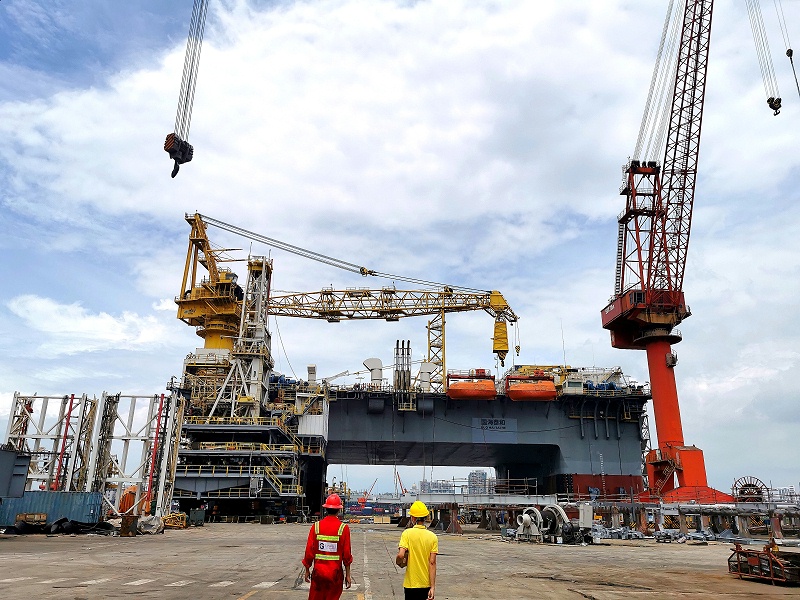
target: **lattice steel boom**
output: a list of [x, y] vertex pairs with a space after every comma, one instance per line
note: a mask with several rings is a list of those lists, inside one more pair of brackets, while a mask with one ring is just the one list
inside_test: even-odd
[[603, 327], [611, 331], [612, 347], [645, 350], [647, 355], [659, 448], [648, 453], [647, 466], [651, 495], [669, 498], [725, 501], [724, 495], [708, 487], [702, 450], [692, 446], [685, 447], [674, 370], [678, 358], [670, 346], [682, 340], [676, 326], [691, 313], [684, 300], [683, 285], [695, 190], [708, 62], [713, 0], [687, 0], [685, 4], [662, 166], [651, 160], [632, 159], [624, 168], [625, 176], [621, 192], [626, 198], [626, 206], [619, 218], [619, 228], [615, 295], [602, 312]]

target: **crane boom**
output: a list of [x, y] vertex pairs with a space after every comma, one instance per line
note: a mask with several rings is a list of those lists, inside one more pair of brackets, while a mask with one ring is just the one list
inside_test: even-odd
[[339, 378], [344, 377], [350, 375], [349, 370], [345, 370], [334, 375], [327, 377], [321, 379], [324, 386], [335, 380]]
[[603, 326], [611, 331], [613, 346], [619, 348], [643, 348], [654, 329], [665, 332], [672, 343], [680, 341], [679, 333], [672, 334], [674, 327], [691, 314], [684, 298], [683, 284], [694, 200], [706, 82], [713, 2], [709, 0], [686, 1], [667, 131], [663, 162], [632, 160], [625, 167], [625, 180], [620, 194], [626, 196], [626, 208], [620, 216], [615, 294], [611, 302], [603, 311]]
[[708, 487], [703, 454], [699, 447], [685, 446], [674, 371], [678, 359], [670, 347], [683, 339], [676, 326], [691, 313], [684, 300], [683, 284], [694, 200], [706, 84], [713, 5], [713, 0], [686, 0], [685, 4], [662, 165], [655, 161], [634, 159], [627, 164], [621, 194], [626, 197], [626, 206], [619, 218], [619, 230], [615, 295], [601, 313], [603, 327], [611, 331], [612, 347], [646, 350], [659, 448], [647, 454], [646, 467], [651, 496], [674, 500], [725, 501], [727, 496]]
[[[499, 290], [478, 293], [454, 290], [446, 286], [439, 290], [399, 290], [394, 287], [386, 287], [379, 289], [357, 289], [335, 290], [327, 287], [318, 292], [302, 292], [269, 297], [268, 313], [274, 316], [279, 316], [320, 319], [335, 323], [345, 320], [383, 319], [395, 322], [404, 317], [431, 315], [442, 317], [447, 313], [483, 310], [494, 318], [493, 352], [503, 365], [509, 349], [507, 323], [517, 323], [518, 318]], [[442, 328], [444, 319], [440, 318]]]
[[446, 288], [439, 290], [401, 290], [394, 287], [385, 287], [378, 289], [357, 289], [335, 290], [327, 287], [318, 292], [301, 292], [283, 295], [276, 295], [270, 298], [269, 311], [272, 315], [322, 319], [332, 322], [338, 322], [343, 319], [351, 320], [368, 319], [384, 319], [388, 321], [396, 321], [403, 317], [429, 315], [434, 315], [440, 312], [458, 312], [484, 310], [493, 317], [508, 322], [515, 322], [519, 319], [499, 291], [480, 293], [461, 292]]
[[376, 478], [373, 482], [369, 489], [365, 492], [364, 496], [358, 498], [358, 503], [363, 506], [368, 502], [373, 489], [376, 484], [378, 479]]
[[409, 492], [408, 491], [403, 484], [401, 477], [399, 472], [396, 472], [395, 474], [400, 487], [400, 490], [401, 494], [405, 494]]
[[684, 19], [663, 164], [661, 209], [657, 213], [659, 223], [653, 240], [652, 263], [648, 288], [653, 296], [649, 302], [653, 305], [675, 306], [678, 302], [674, 294], [682, 291], [691, 224], [699, 153], [710, 39], [713, 2], [709, 0], [687, 2]]

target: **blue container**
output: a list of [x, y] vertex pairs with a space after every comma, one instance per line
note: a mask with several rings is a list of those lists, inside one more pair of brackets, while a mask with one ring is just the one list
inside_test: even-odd
[[4, 498], [0, 508], [0, 527], [10, 526], [14, 525], [17, 515], [23, 513], [45, 513], [47, 524], [51, 523], [62, 517], [84, 523], [98, 523], [102, 514], [102, 494], [98, 492], [62, 492], [40, 491], [26, 491], [21, 498]]

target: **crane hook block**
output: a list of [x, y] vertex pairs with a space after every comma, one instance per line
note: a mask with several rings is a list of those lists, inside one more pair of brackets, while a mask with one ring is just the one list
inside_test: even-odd
[[776, 97], [771, 97], [766, 100], [768, 105], [774, 112], [774, 116], [776, 116], [780, 113], [781, 105], [781, 97], [774, 98]]
[[193, 146], [186, 141], [182, 140], [179, 136], [174, 133], [170, 133], [166, 137], [164, 145], [164, 149], [169, 155], [170, 159], [174, 161], [174, 167], [171, 176], [174, 178], [178, 173], [180, 165], [191, 161], [193, 157]]

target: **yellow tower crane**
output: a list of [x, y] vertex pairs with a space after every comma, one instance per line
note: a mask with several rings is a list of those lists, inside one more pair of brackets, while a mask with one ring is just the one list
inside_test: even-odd
[[[518, 318], [500, 292], [446, 285], [429, 281], [383, 273], [291, 245], [200, 214], [187, 215], [186, 220], [192, 226], [183, 280], [182, 293], [176, 300], [178, 307], [178, 318], [190, 325], [196, 326], [198, 335], [204, 338], [206, 348], [231, 349], [240, 324], [243, 294], [234, 272], [219, 267], [220, 255], [231, 249], [213, 249], [208, 238], [206, 224], [258, 242], [359, 274], [429, 286], [435, 289], [400, 290], [393, 286], [376, 289], [355, 289], [335, 290], [327, 287], [319, 291], [269, 296], [268, 313], [275, 316], [321, 319], [333, 323], [346, 320], [381, 319], [394, 322], [404, 317], [429, 315], [434, 317], [428, 323], [428, 361], [435, 365], [436, 371], [431, 374], [432, 389], [441, 391], [446, 381], [445, 340], [445, 313], [483, 310], [494, 318], [493, 350], [502, 366], [509, 350], [508, 324], [517, 322]], [[205, 266], [209, 277], [198, 279], [198, 265]]]

